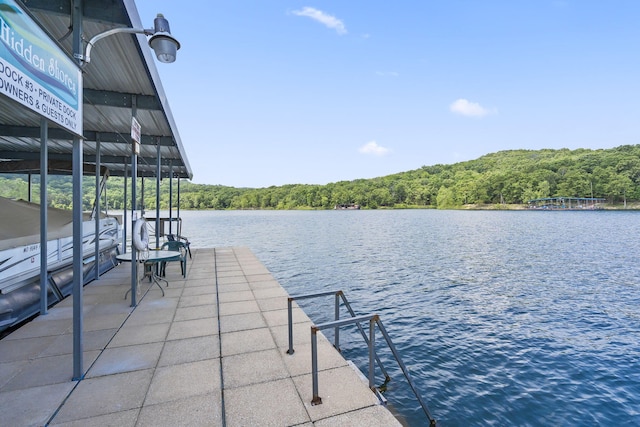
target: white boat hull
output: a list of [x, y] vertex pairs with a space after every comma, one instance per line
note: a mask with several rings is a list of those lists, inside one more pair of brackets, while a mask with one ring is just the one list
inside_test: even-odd
[[[41, 264], [40, 260], [41, 244], [38, 242], [7, 248], [0, 250], [0, 332], [5, 330], [39, 313], [41, 288], [40, 278]], [[85, 284], [94, 278], [96, 269], [103, 273], [117, 264], [115, 257], [119, 252], [118, 248], [121, 241], [121, 225], [116, 217], [106, 217], [99, 220], [99, 256], [96, 263], [95, 250], [95, 222], [90, 220], [83, 221], [83, 268]], [[73, 236], [62, 236], [47, 241], [47, 279], [46, 283], [49, 307], [70, 294], [73, 280]]]
[[[21, 247], [11, 248], [0, 252], [0, 294], [8, 293], [20, 287], [24, 282], [40, 275], [40, 258], [41, 246], [39, 242]], [[73, 236], [47, 241], [47, 271], [53, 271], [62, 268], [71, 263], [73, 259]], [[100, 220], [99, 238], [101, 251], [119, 244], [120, 226], [115, 218], [105, 218]], [[95, 252], [95, 225], [93, 221], [85, 221], [83, 225], [83, 257], [92, 257]]]

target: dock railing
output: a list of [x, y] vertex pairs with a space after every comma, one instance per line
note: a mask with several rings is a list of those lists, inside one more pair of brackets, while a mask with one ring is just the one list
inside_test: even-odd
[[[312, 387], [313, 395], [311, 405], [321, 404], [323, 399], [319, 396], [318, 385], [317, 336], [317, 332], [326, 329], [334, 328], [334, 347], [340, 352], [339, 339], [339, 327], [355, 324], [361, 333], [363, 339], [368, 346], [369, 362], [368, 376], [369, 388], [380, 397], [379, 391], [375, 385], [375, 370], [374, 359], [385, 376], [385, 384], [391, 380], [375, 351], [375, 326], [377, 325], [394, 357], [402, 371], [410, 387], [420, 404], [432, 427], [436, 427], [436, 421], [431, 415], [430, 411], [418, 392], [407, 369], [380, 318], [378, 314], [372, 314], [356, 316], [343, 292], [339, 290], [320, 293], [292, 296], [288, 298], [288, 330], [289, 346], [287, 353], [291, 355], [294, 353], [293, 344], [293, 316], [292, 311], [293, 301], [332, 295], [335, 297], [335, 321], [328, 322], [311, 326]], [[351, 317], [340, 320], [340, 302], [341, 298]], [[369, 337], [365, 332], [360, 322], [369, 322]]]

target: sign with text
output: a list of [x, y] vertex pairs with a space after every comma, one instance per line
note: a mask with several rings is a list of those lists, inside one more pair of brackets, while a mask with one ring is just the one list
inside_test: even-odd
[[131, 133], [132, 143], [133, 144], [132, 149], [134, 154], [139, 154], [140, 148], [139, 146], [141, 141], [141, 127], [139, 123], [135, 117], [132, 117]]
[[0, 0], [0, 93], [18, 102], [35, 112], [77, 135], [82, 136], [83, 129], [82, 106], [82, 74], [80, 68], [14, 0]]

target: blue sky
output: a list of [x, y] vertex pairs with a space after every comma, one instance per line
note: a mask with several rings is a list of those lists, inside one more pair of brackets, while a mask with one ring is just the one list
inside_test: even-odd
[[175, 64], [157, 64], [169, 102], [194, 173], [193, 182], [255, 188], [289, 184], [317, 184], [382, 176], [435, 164], [449, 164], [472, 159], [501, 150], [555, 148], [609, 148], [640, 141], [640, 0], [367, 0], [318, 1], [240, 0], [135, 0], [143, 23], [149, 28], [157, 12], [165, 15], [182, 46]]

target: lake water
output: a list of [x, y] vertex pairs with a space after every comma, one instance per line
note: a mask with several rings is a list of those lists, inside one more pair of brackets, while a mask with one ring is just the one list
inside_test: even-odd
[[[291, 295], [343, 289], [357, 314], [379, 313], [424, 400], [440, 426], [529, 425], [640, 425], [640, 299], [638, 257], [640, 246], [640, 213], [631, 212], [574, 212], [384, 210], [378, 211], [182, 211], [183, 231], [195, 247], [249, 246]], [[427, 420], [379, 337], [377, 347], [392, 378], [386, 393], [391, 408], [410, 425], [425, 425]], [[361, 337], [351, 330], [340, 334], [343, 352], [366, 373], [368, 361]], [[314, 322], [330, 321], [332, 316], [332, 298], [301, 304]]]

